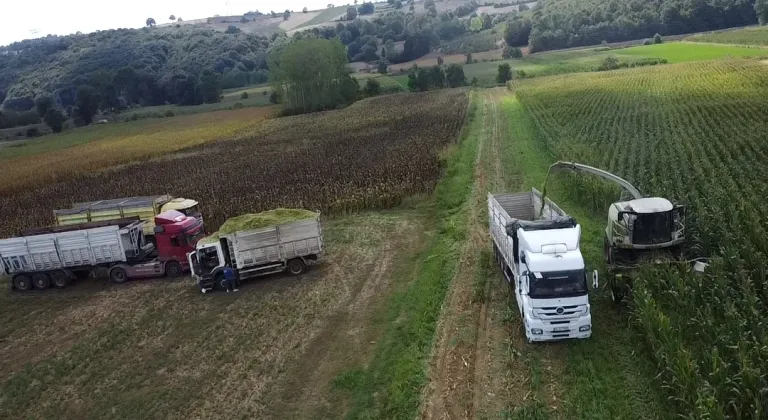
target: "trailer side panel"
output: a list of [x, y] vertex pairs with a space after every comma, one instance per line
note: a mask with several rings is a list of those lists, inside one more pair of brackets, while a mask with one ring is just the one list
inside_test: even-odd
[[322, 232], [318, 217], [280, 225], [273, 227], [257, 230], [239, 232], [227, 238], [229, 248], [234, 250], [235, 265], [239, 269], [246, 269], [250, 267], [266, 264], [286, 261], [294, 258], [320, 254], [323, 248]]

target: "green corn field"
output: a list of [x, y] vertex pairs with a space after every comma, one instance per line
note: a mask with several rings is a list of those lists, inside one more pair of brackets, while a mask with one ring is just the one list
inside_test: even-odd
[[[730, 59], [609, 72], [575, 74], [539, 80], [529, 80], [511, 84], [534, 127], [538, 138], [555, 159], [580, 162], [608, 170], [632, 182], [647, 196], [660, 196], [688, 206], [686, 224], [693, 255], [715, 257], [706, 274], [697, 276], [680, 267], [657, 267], [643, 272], [632, 299], [633, 318], [643, 333], [658, 365], [660, 381], [680, 417], [695, 419], [768, 419], [768, 286], [766, 256], [768, 252], [768, 221], [764, 209], [768, 191], [768, 65], [752, 60]], [[573, 198], [602, 216], [610, 203], [618, 198], [616, 189], [586, 177], [570, 175], [564, 179], [577, 194]]]

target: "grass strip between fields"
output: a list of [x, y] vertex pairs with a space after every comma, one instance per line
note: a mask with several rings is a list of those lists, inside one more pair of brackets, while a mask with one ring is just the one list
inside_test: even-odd
[[386, 329], [378, 343], [372, 360], [367, 367], [354, 368], [340, 374], [334, 381], [336, 387], [349, 395], [350, 403], [347, 418], [414, 418], [418, 411], [422, 388], [427, 383], [426, 370], [440, 312], [448, 287], [458, 263], [459, 244], [464, 241], [467, 233], [469, 209], [468, 200], [474, 180], [474, 165], [480, 130], [473, 127], [483, 121], [476, 116], [476, 105], [474, 97], [470, 102], [468, 113], [468, 121], [457, 145], [452, 147], [447, 154], [445, 174], [435, 189], [430, 209], [432, 234], [427, 247], [420, 256], [414, 279], [406, 289], [398, 291], [393, 297], [388, 310], [383, 316]]

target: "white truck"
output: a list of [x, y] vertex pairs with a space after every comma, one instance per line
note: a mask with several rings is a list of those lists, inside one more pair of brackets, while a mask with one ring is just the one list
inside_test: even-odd
[[33, 289], [46, 289], [52, 285], [58, 288], [67, 287], [80, 273], [89, 273], [98, 266], [125, 273], [135, 265], [147, 261], [155, 250], [154, 245], [144, 242], [143, 229], [144, 222], [136, 218], [109, 221], [61, 227], [33, 229], [23, 232], [21, 237], [0, 239], [0, 275], [10, 275], [12, 289], [23, 291]]
[[192, 273], [203, 293], [215, 289], [226, 289], [225, 268], [230, 267], [239, 280], [285, 271], [294, 276], [304, 273], [309, 265], [316, 264], [323, 254], [324, 246], [323, 232], [318, 213], [314, 213], [313, 217], [259, 229], [243, 230], [199, 241], [195, 251], [188, 255]]
[[[489, 227], [494, 246], [494, 255], [503, 272], [504, 277], [514, 289], [518, 306], [528, 342], [548, 341], [572, 338], [584, 339], [591, 336], [592, 326], [585, 265], [579, 246], [582, 227], [554, 203], [546, 199], [542, 208], [542, 194], [535, 189], [529, 192], [506, 194], [488, 195]], [[592, 280], [593, 288], [598, 288], [598, 277], [595, 269]]]

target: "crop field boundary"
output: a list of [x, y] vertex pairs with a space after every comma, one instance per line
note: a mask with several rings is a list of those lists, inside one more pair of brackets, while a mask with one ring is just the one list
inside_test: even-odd
[[[418, 270], [410, 287], [397, 293], [391, 300], [389, 309], [384, 316], [386, 329], [377, 345], [374, 357], [368, 365], [351, 369], [339, 375], [335, 381], [337, 388], [348, 396], [350, 409], [347, 418], [413, 418], [417, 413], [420, 402], [420, 391], [426, 382], [426, 362], [431, 351], [441, 307], [451, 279], [457, 267], [458, 245], [466, 238], [469, 210], [467, 203], [474, 179], [474, 168], [479, 139], [464, 130], [456, 146], [447, 155], [445, 174], [435, 189], [430, 217], [432, 224], [429, 228], [432, 233], [426, 250], [420, 254]], [[476, 106], [470, 104], [467, 119], [471, 122], [476, 116]]]

